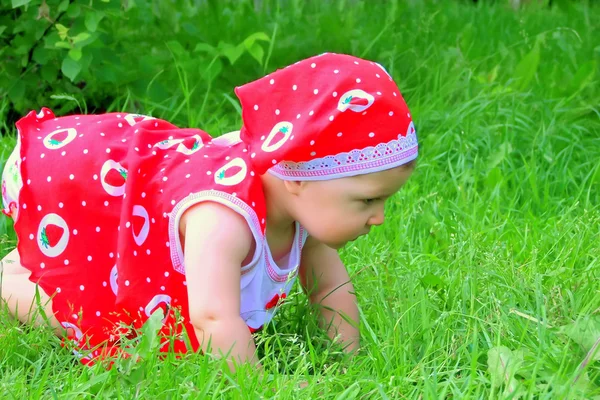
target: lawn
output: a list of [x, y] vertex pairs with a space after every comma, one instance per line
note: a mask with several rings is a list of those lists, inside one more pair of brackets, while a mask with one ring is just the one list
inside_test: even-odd
[[[232, 87], [308, 56], [326, 51], [347, 53], [381, 62], [397, 81], [414, 117], [420, 144], [419, 164], [409, 183], [389, 201], [386, 224], [340, 251], [352, 277], [361, 308], [362, 351], [350, 360], [316, 328], [315, 318], [299, 288], [281, 307], [274, 323], [256, 336], [266, 373], [259, 376], [252, 367], [241, 368], [233, 377], [220, 372], [220, 362], [200, 355], [156, 357], [151, 339], [134, 344], [143, 360], [135, 365], [120, 359], [111, 370], [84, 366], [46, 330], [20, 326], [0, 307], [0, 393], [2, 398], [260, 398], [427, 398], [600, 399], [600, 72], [600, 5], [556, 0], [552, 7], [534, 4], [515, 10], [504, 2], [436, 1], [342, 1], [312, 2], [268, 0], [238, 3], [187, 2], [208, 44], [216, 47], [219, 40], [236, 44], [253, 33], [264, 32], [270, 41], [258, 41], [264, 52], [261, 63], [246, 53], [233, 66], [226, 57], [217, 62], [222, 67], [203, 81], [194, 78], [211, 70], [201, 46], [197, 54], [200, 69], [187, 51], [171, 51], [172, 62], [142, 92], [134, 85], [91, 82], [87, 90], [70, 89], [74, 100], [50, 98], [63, 90], [46, 89], [37, 107], [72, 103], [72, 112], [118, 110], [148, 114], [218, 134], [239, 128], [241, 119]], [[153, 26], [124, 24], [116, 41], [136, 55], [136, 47], [175, 48], [167, 32], [158, 38]], [[0, 96], [4, 130], [0, 139], [0, 166], [4, 163], [16, 140], [11, 99]], [[0, 257], [16, 246], [12, 222], [0, 214]], [[156, 82], [163, 88], [164, 98], [147, 95]], [[170, 25], [156, 16], [156, 31]]]

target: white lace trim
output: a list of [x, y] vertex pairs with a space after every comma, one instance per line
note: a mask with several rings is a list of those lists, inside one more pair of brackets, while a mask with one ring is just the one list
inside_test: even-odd
[[354, 150], [303, 162], [293, 162], [283, 161], [272, 167], [268, 172], [282, 179], [319, 180], [333, 179], [361, 174], [376, 172], [405, 164], [417, 157], [418, 153], [418, 144], [415, 130], [409, 130], [406, 136], [399, 135], [398, 139], [361, 149]]

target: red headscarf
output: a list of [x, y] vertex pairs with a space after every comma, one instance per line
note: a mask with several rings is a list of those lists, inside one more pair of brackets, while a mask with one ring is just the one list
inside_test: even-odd
[[326, 53], [296, 63], [257, 80], [236, 88], [235, 92], [241, 101], [243, 124], [240, 136], [247, 145], [256, 171], [261, 174], [268, 171], [281, 179], [294, 180], [323, 180], [376, 172], [405, 164], [417, 157], [418, 147], [415, 129], [407, 106], [397, 86], [383, 67], [377, 63], [347, 55]]

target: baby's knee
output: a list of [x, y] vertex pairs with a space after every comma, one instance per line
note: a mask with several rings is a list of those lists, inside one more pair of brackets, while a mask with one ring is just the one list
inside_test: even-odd
[[18, 252], [16, 248], [3, 258], [0, 262], [0, 271], [4, 276], [11, 275], [16, 275], [21, 274], [30, 273], [30, 271], [23, 267], [20, 262], [20, 257]]

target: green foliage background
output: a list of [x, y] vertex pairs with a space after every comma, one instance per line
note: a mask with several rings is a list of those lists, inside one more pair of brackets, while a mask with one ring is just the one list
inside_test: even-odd
[[[275, 322], [257, 338], [267, 375], [259, 377], [248, 367], [232, 378], [220, 374], [219, 363], [194, 353], [181, 360], [153, 358], [151, 338], [138, 345], [144, 361], [134, 366], [122, 359], [112, 371], [79, 366], [46, 330], [24, 328], [10, 320], [0, 307], [0, 392], [28, 398], [58, 396], [73, 398], [100, 396], [133, 398], [270, 397], [275, 390], [280, 398], [472, 398], [587, 399], [600, 397], [600, 267], [600, 5], [588, 1], [535, 0], [513, 9], [508, 1], [396, 1], [206, 0], [54, 1], [0, 0], [0, 166], [14, 145], [14, 121], [30, 110], [49, 105], [56, 113], [126, 111], [162, 117], [181, 126], [199, 127], [214, 135], [240, 128], [240, 109], [232, 88], [301, 59], [326, 51], [347, 53], [381, 62], [396, 79], [414, 117], [420, 142], [420, 157], [417, 169], [406, 187], [387, 204], [387, 223], [342, 251], [342, 257], [352, 275], [361, 308], [362, 352], [349, 363], [317, 328], [302, 294], [296, 292], [281, 308]], [[10, 220], [0, 215], [0, 257], [16, 245]], [[311, 382], [302, 394], [297, 393], [299, 381]]]

